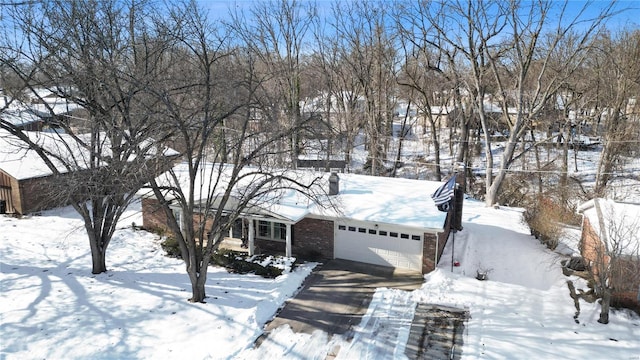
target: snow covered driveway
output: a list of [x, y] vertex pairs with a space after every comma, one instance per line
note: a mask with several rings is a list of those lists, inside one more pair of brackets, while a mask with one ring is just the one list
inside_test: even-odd
[[329, 334], [346, 334], [350, 332], [352, 327], [358, 324], [367, 310], [373, 294], [377, 288], [392, 288], [410, 290], [418, 289], [424, 281], [422, 276], [419, 272], [399, 271], [392, 268], [344, 260], [335, 259], [329, 261], [307, 278], [304, 288], [292, 299], [287, 301], [286, 305], [274, 320], [267, 325], [266, 333], [282, 325], [287, 324], [296, 332], [312, 333], [318, 329]]

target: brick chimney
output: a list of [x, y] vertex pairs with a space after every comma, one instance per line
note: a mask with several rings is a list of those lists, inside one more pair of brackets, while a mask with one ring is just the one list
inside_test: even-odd
[[339, 194], [339, 178], [337, 174], [338, 173], [332, 172], [330, 176], [329, 177], [329, 195], [335, 195]]

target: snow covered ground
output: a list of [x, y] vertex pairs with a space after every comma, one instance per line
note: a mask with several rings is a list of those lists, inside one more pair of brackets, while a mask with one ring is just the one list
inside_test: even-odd
[[[132, 231], [130, 225], [116, 233], [107, 256], [108, 273], [92, 276], [88, 240], [74, 211], [67, 208], [21, 219], [0, 216], [0, 359], [226, 359], [252, 344], [261, 333], [263, 324], [268, 321], [287, 298], [291, 297], [314, 266], [302, 265], [293, 272], [274, 279], [265, 279], [258, 276], [229, 274], [223, 268], [210, 268], [207, 289], [209, 298], [207, 304], [193, 304], [186, 301], [190, 296], [190, 284], [182, 261], [165, 257], [159, 245], [158, 237], [143, 231]], [[124, 222], [140, 224], [139, 207], [128, 214]]]
[[[568, 289], [567, 280], [573, 280], [577, 287], [586, 289], [586, 282], [576, 277], [569, 278], [562, 275], [558, 255], [549, 251], [535, 240], [521, 221], [521, 211], [513, 208], [487, 208], [480, 202], [466, 199], [463, 222], [464, 230], [456, 234], [453, 259], [461, 264], [451, 270], [452, 247], [447, 247], [437, 270], [427, 275], [422, 288], [411, 292], [389, 289], [378, 289], [351, 343], [338, 336], [330, 337], [325, 333], [295, 334], [286, 328], [277, 329], [260, 348], [243, 352], [240, 357], [250, 359], [268, 358], [323, 359], [329, 353], [337, 359], [405, 359], [404, 350], [416, 304], [420, 302], [467, 309], [470, 313], [462, 354], [464, 359], [640, 359], [640, 318], [625, 311], [613, 311], [608, 326], [597, 323], [599, 306], [580, 301], [581, 312], [576, 323], [574, 317], [576, 310]], [[488, 272], [488, 281], [476, 281], [476, 272], [480, 269]]]
[[[356, 327], [352, 341], [318, 332], [314, 334], [295, 334], [285, 326], [275, 330], [259, 348], [253, 349], [252, 343], [262, 333], [262, 328], [287, 298], [293, 295], [314, 265], [301, 265], [293, 272], [275, 279], [265, 279], [252, 275], [229, 274], [224, 269], [214, 268], [209, 271], [207, 304], [189, 304], [190, 286], [182, 261], [165, 257], [155, 235], [133, 230], [126, 224], [140, 223], [139, 208], [132, 208], [115, 236], [108, 255], [108, 274], [91, 275], [88, 242], [76, 214], [68, 208], [20, 219], [0, 216], [0, 358], [5, 359], [263, 359], [323, 359], [329, 354], [339, 359], [402, 359], [415, 305], [420, 302], [463, 308], [470, 312], [463, 347], [463, 358], [511, 359], [552, 358], [577, 359], [640, 359], [640, 318], [623, 311], [612, 312], [609, 325], [598, 324], [598, 305], [580, 301], [581, 313], [574, 322], [575, 308], [566, 283], [569, 278], [582, 288], [586, 286], [581, 279], [563, 277], [557, 255], [547, 250], [532, 237], [521, 221], [521, 211], [511, 208], [486, 208], [483, 203], [466, 199], [463, 222], [464, 230], [456, 234], [453, 259], [461, 264], [451, 270], [451, 246], [447, 247], [439, 269], [427, 275], [422, 288], [411, 292], [378, 288], [360, 325]], [[478, 269], [488, 270], [488, 281], [479, 281], [474, 278]]]

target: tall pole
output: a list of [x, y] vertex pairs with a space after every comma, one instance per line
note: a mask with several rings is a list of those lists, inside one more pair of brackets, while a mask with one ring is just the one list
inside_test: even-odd
[[455, 230], [453, 230], [452, 241], [452, 248], [451, 265], [451, 272], [453, 272], [454, 262], [454, 258], [455, 240]]

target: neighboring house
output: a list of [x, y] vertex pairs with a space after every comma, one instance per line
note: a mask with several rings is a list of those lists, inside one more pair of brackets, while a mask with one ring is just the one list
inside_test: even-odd
[[640, 204], [625, 203], [597, 198], [584, 203], [578, 208], [578, 212], [583, 215], [582, 230], [580, 245], [581, 254], [590, 266], [592, 272], [597, 281], [598, 271], [608, 266], [612, 257], [616, 259], [615, 266], [611, 267], [611, 276], [608, 280], [613, 290], [611, 303], [640, 308]]
[[308, 154], [309, 150], [306, 154], [300, 155], [298, 156], [297, 167], [300, 169], [311, 169], [319, 171], [324, 171], [328, 170], [334, 172], [345, 172], [347, 166], [346, 161], [343, 156], [334, 155], [330, 156], [327, 160], [326, 154], [317, 153], [313, 154]]
[[[54, 194], [50, 194], [47, 190], [53, 185], [52, 181], [57, 181], [61, 179], [55, 179], [52, 172], [41, 159], [36, 152], [28, 149], [26, 144], [4, 131], [0, 130], [0, 213], [24, 214], [67, 204], [60, 204], [58, 200], [54, 200]], [[29, 135], [47, 149], [60, 148], [53, 134], [37, 132], [33, 132]], [[57, 167], [63, 175], [66, 171], [61, 163], [57, 163]]]
[[349, 127], [353, 126], [354, 120], [363, 116], [366, 103], [364, 98], [352, 92], [346, 91], [330, 94], [324, 92], [315, 97], [303, 99], [300, 103], [300, 108], [303, 118], [309, 118], [317, 120], [311, 122], [310, 125], [315, 127], [316, 132], [326, 132], [330, 130], [340, 133], [347, 131]]
[[43, 118], [32, 112], [28, 110], [5, 110], [0, 116], [0, 120], [6, 121], [17, 128], [26, 131], [41, 131], [44, 127], [45, 122]]
[[[332, 174], [298, 170], [296, 174], [301, 178], [310, 178], [328, 193], [320, 197], [320, 204], [310, 202], [293, 190], [280, 191], [280, 196], [269, 201], [260, 200], [245, 210], [228, 236], [233, 238], [247, 237], [250, 255], [256, 248], [302, 258], [337, 258], [418, 271], [426, 273], [435, 269], [449, 234], [450, 214], [439, 211], [430, 196], [443, 184], [438, 182], [348, 174]], [[145, 228], [169, 231], [167, 220], [155, 196], [145, 196], [142, 201], [143, 219]], [[175, 168], [176, 173], [184, 172], [182, 164]], [[173, 213], [180, 217], [181, 208], [175, 207]]]
[[36, 89], [37, 96], [30, 92], [25, 93], [26, 100], [18, 99], [12, 99], [5, 94], [0, 94], [0, 108], [2, 112], [0, 115], [0, 119], [9, 123], [25, 131], [40, 131], [46, 128], [57, 128], [63, 122], [69, 124], [71, 118], [81, 118], [83, 110], [78, 104], [71, 102], [66, 99], [56, 96], [51, 91], [44, 89]]
[[[61, 161], [53, 162], [60, 174], [56, 176], [35, 151], [28, 148], [27, 145], [4, 130], [0, 130], [0, 213], [19, 214], [25, 214], [62, 206], [69, 205], [68, 199], [60, 196], [54, 189], [61, 184], [65, 184], [65, 178], [71, 174]], [[32, 140], [51, 152], [65, 159], [69, 159], [73, 156], [74, 160], [71, 165], [74, 172], [83, 171], [89, 167], [84, 160], [89, 159], [88, 152], [79, 148], [73, 138], [69, 135], [61, 133], [29, 132], [27, 134]], [[172, 149], [165, 149], [163, 155], [170, 157], [177, 155]]]

